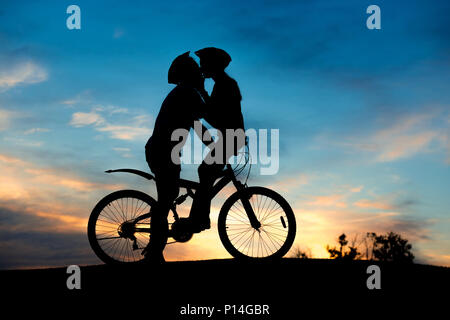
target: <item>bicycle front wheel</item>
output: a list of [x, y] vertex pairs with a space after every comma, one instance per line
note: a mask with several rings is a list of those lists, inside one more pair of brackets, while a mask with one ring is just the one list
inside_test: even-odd
[[98, 257], [104, 262], [108, 264], [134, 263], [143, 260], [142, 251], [149, 242], [150, 214], [151, 207], [155, 205], [156, 201], [148, 195], [142, 192], [134, 190], [121, 190], [110, 194], [100, 200], [91, 213], [88, 224], [88, 236], [91, 247]]
[[[280, 195], [274, 191], [261, 187], [250, 187], [241, 191], [234, 193], [224, 204], [220, 212], [218, 222], [218, 229], [220, 238], [226, 250], [235, 258], [248, 259], [273, 259], [282, 258], [290, 249], [294, 241], [296, 233], [296, 223], [294, 214], [288, 202]], [[253, 228], [248, 217], [241, 199], [247, 198], [257, 218], [262, 226], [258, 229]]]

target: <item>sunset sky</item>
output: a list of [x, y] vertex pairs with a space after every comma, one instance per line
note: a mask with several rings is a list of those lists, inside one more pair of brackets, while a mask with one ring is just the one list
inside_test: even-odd
[[[173, 87], [167, 83], [167, 70], [172, 60], [181, 53], [211, 46], [226, 49], [233, 59], [227, 71], [239, 83], [243, 98], [242, 105], [246, 128], [280, 129], [280, 170], [275, 176], [261, 176], [255, 169], [248, 184], [270, 187], [284, 195], [295, 211], [298, 227], [295, 245], [319, 258], [328, 257], [325, 247], [344, 232], [351, 237], [369, 232], [399, 232], [412, 242], [417, 262], [450, 266], [450, 55], [449, 1], [268, 1], [132, 1], [3, 1], [0, 6], [0, 207], [0, 269], [100, 263], [89, 246], [86, 234], [87, 219], [96, 202], [110, 192], [124, 188], [146, 191], [155, 196], [154, 185], [140, 178], [123, 174], [107, 175], [103, 170], [125, 167], [148, 170], [143, 150], [163, 100]], [[212, 229], [197, 236], [188, 243], [168, 246], [166, 260], [229, 258], [213, 224]], [[81, 30], [68, 30], [66, 9], [71, 3], [81, 7]], [[381, 30], [368, 30], [366, 9], [371, 3], [381, 7]], [[213, 203], [213, 223], [225, 198], [233, 191], [230, 186]], [[184, 165], [182, 177], [196, 179], [196, 165]]]

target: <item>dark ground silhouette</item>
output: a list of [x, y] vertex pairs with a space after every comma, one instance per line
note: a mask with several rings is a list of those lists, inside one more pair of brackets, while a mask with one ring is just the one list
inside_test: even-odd
[[[207, 319], [206, 315], [193, 317], [179, 315], [180, 307], [188, 305], [223, 307], [224, 304], [269, 304], [271, 313], [270, 317], [215, 314], [211, 319], [300, 319], [305, 312], [325, 314], [342, 313], [357, 315], [355, 308], [363, 308], [369, 314], [383, 316], [388, 308], [391, 315], [394, 310], [413, 309], [418, 306], [414, 301], [422, 301], [424, 297], [445, 297], [450, 281], [450, 268], [415, 264], [401, 265], [363, 261], [340, 262], [331, 260], [307, 259], [291, 259], [268, 263], [244, 263], [233, 260], [217, 260], [182, 262], [169, 262], [162, 266], [152, 266], [154, 272], [149, 272], [150, 267], [145, 265], [123, 266], [112, 266], [102, 265], [81, 267], [81, 290], [67, 290], [66, 285], [66, 268], [31, 270], [0, 271], [0, 279], [3, 293], [7, 293], [1, 300], [7, 305], [8, 299], [24, 301], [37, 314], [54, 310], [49, 304], [56, 304], [78, 313], [89, 306], [94, 308], [90, 313], [119, 312], [130, 312], [130, 318], [138, 314], [161, 315], [150, 319]], [[381, 290], [368, 290], [366, 286], [367, 268], [372, 263], [381, 267]], [[445, 303], [437, 306], [445, 307]]]

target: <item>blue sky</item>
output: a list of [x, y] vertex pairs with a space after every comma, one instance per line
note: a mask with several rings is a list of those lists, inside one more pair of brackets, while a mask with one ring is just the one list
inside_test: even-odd
[[[449, 30], [447, 1], [376, 1], [381, 10], [381, 30], [367, 30], [365, 9], [373, 2], [359, 1], [287, 1], [136, 1], [131, 4], [124, 1], [3, 1], [0, 10], [0, 165], [5, 175], [0, 186], [1, 243], [0, 266], [9, 267], [96, 262], [84, 238], [85, 222], [96, 201], [109, 192], [125, 186], [154, 192], [153, 188], [137, 178], [121, 176], [111, 177], [102, 173], [105, 169], [120, 167], [147, 169], [143, 149], [162, 101], [172, 87], [167, 82], [167, 70], [173, 58], [186, 51], [213, 45], [227, 50], [233, 59], [228, 71], [239, 83], [243, 96], [243, 112], [247, 128], [275, 128], [280, 130], [280, 172], [274, 176], [259, 176], [255, 170], [250, 183], [271, 186], [287, 197], [296, 213], [300, 228], [295, 245], [309, 249], [318, 257], [327, 256], [324, 247], [343, 232], [353, 235], [369, 231], [386, 232], [392, 230], [403, 234], [413, 242], [419, 262], [450, 265], [450, 202], [448, 195], [450, 177], [449, 130]], [[214, 230], [168, 252], [170, 259], [226, 257]], [[66, 25], [66, 7], [76, 3], [81, 9], [81, 30], [67, 30]], [[67, 240], [67, 246], [54, 249], [51, 238]], [[195, 166], [185, 166], [183, 175], [195, 179]], [[67, 249], [72, 242], [80, 245], [76, 255]], [[10, 248], [17, 245], [21, 248], [12, 257]], [[39, 248], [33, 248], [31, 239], [38, 239]], [[220, 207], [223, 196], [213, 205]], [[20, 258], [28, 253], [29, 259]]]

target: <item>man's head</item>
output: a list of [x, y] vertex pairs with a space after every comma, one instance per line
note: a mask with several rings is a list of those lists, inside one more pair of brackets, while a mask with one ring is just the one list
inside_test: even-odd
[[191, 85], [197, 87], [202, 83], [203, 79], [200, 69], [198, 65], [193, 58], [189, 56], [189, 51], [175, 58], [170, 67], [168, 73], [168, 82], [172, 84], [184, 84]]
[[200, 66], [204, 76], [208, 78], [213, 77], [219, 74], [224, 72], [225, 69], [231, 61], [230, 55], [225, 51], [221, 49], [213, 47], [208, 47], [197, 51], [195, 53], [200, 59]]

